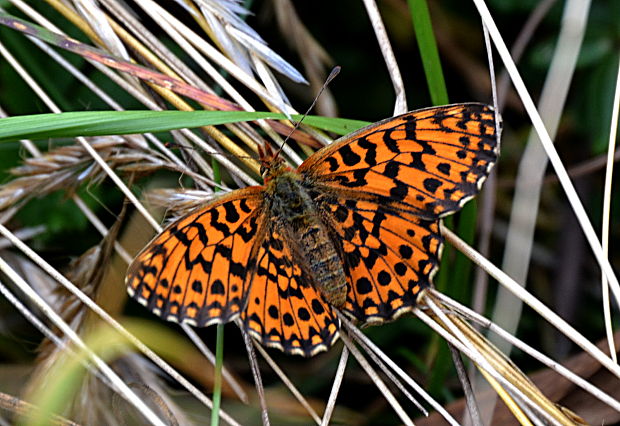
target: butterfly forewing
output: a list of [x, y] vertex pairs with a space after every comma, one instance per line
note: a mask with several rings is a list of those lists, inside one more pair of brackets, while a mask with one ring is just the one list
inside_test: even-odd
[[159, 235], [138, 255], [129, 268], [126, 280], [130, 295], [165, 319], [202, 326], [217, 322], [226, 322], [239, 315], [245, 304], [245, 296], [256, 266], [255, 243], [261, 239], [264, 217], [262, 213], [262, 191], [260, 187], [253, 187], [233, 192], [218, 199], [172, 224]]
[[497, 158], [497, 145], [495, 115], [490, 107], [480, 104], [460, 104], [415, 111], [371, 125], [337, 141], [318, 152], [303, 163], [298, 169], [307, 180], [323, 186], [325, 191], [333, 191], [354, 198], [361, 196], [373, 198], [380, 204], [392, 203], [395, 208], [409, 211], [427, 219], [442, 217], [459, 209], [465, 202], [476, 194]]

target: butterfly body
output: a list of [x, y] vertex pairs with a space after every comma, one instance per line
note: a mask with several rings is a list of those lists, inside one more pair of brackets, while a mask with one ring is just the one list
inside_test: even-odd
[[416, 307], [419, 294], [429, 286], [438, 266], [443, 241], [440, 231], [440, 218], [456, 211], [477, 193], [497, 158], [498, 148], [497, 122], [492, 107], [472, 103], [451, 105], [414, 111], [376, 123], [337, 140], [311, 156], [297, 169], [288, 168], [278, 156], [262, 155], [265, 185], [239, 189], [208, 202], [204, 206], [172, 223], [139, 254], [129, 268], [126, 279], [129, 294], [164, 319], [202, 326], [239, 319], [248, 333], [264, 345], [277, 348], [287, 353], [311, 356], [330, 347], [338, 337], [340, 325], [336, 309], [361, 323], [378, 324], [393, 320]]
[[346, 286], [346, 278], [341, 259], [330, 237], [326, 225], [321, 221], [319, 209], [312, 199], [307, 188], [312, 186], [297, 172], [290, 169], [281, 172], [277, 166], [268, 171], [265, 176], [265, 210], [269, 212], [268, 216], [274, 218], [270, 226], [289, 243], [292, 255], [312, 284], [325, 298], [332, 305], [338, 308], [345, 303], [347, 291]]

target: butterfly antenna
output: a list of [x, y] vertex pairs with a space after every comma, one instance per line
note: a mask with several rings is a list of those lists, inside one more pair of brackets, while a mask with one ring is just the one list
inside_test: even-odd
[[311, 105], [303, 115], [286, 137], [275, 154], [273, 158], [277, 158], [282, 150], [287, 141], [288, 141], [295, 130], [297, 130], [303, 121], [309, 113], [314, 107], [318, 99], [326, 88], [329, 83], [340, 73], [341, 67], [336, 65], [332, 70], [315, 97]]

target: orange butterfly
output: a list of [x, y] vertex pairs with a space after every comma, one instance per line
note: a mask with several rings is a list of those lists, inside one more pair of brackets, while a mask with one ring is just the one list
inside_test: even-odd
[[287, 167], [278, 155], [262, 153], [264, 185], [244, 188], [223, 195], [170, 225], [143, 249], [130, 266], [126, 281], [130, 295], [165, 319], [200, 326], [227, 322], [240, 317], [248, 333], [266, 346], [278, 348], [287, 353], [311, 356], [330, 347], [337, 338], [340, 326], [336, 309], [361, 322], [376, 324], [392, 320], [413, 308], [420, 291], [431, 285], [431, 279], [437, 268], [443, 240], [440, 234], [440, 218], [456, 211], [477, 193], [498, 156], [495, 114], [490, 106], [468, 103], [419, 110], [373, 124], [344, 137], [316, 152], [296, 170]]

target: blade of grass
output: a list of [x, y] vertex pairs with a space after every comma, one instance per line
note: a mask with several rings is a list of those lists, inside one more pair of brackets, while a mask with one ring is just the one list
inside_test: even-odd
[[[609, 224], [611, 204], [613, 170], [614, 160], [620, 105], [620, 63], [619, 61], [617, 79], [613, 106], [608, 148], [608, 155], [604, 187], [604, 192], [603, 213], [601, 235], [602, 247], [606, 257], [608, 253], [609, 239]], [[617, 363], [617, 358], [613, 335], [613, 330], [611, 314], [611, 304], [609, 298], [609, 289], [608, 282], [603, 274], [602, 281], [603, 308], [606, 332], [611, 354], [613, 361]]]
[[603, 392], [593, 384], [577, 375], [559, 363], [533, 348], [506, 331], [489, 320], [466, 306], [461, 304], [434, 290], [431, 290], [433, 296], [438, 298], [441, 302], [467, 319], [491, 331], [504, 339], [509, 340], [511, 344], [526, 353], [546, 366], [600, 400], [614, 409], [620, 412], [620, 402], [609, 395]]
[[[213, 408], [211, 414], [211, 426], [218, 426], [219, 422], [219, 413], [221, 402], [222, 380], [223, 358], [224, 334], [224, 324], [217, 324], [216, 329], [216, 353], [214, 369], [213, 398]], [[217, 184], [221, 184], [221, 175], [219, 163], [214, 156], [213, 158], [212, 156], [211, 163], [214, 175], [213, 179]], [[217, 186], [213, 191], [218, 192]]]
[[[449, 103], [448, 95], [436, 41], [434, 36], [431, 18], [426, 0], [408, 0], [409, 7], [418, 46], [432, 103], [438, 105]], [[445, 245], [443, 251], [442, 267], [437, 276], [437, 288], [452, 294], [459, 300], [463, 300], [468, 285], [471, 268], [469, 261], [462, 255], [457, 252], [453, 260], [453, 247]], [[447, 346], [441, 344], [439, 335], [433, 335], [432, 341], [427, 352], [427, 360], [433, 359], [435, 363], [429, 380], [430, 387], [436, 395], [444, 387], [445, 379], [450, 370], [446, 367], [450, 359]], [[477, 207], [474, 201], [466, 205], [459, 216], [458, 232], [469, 244], [473, 243], [476, 226]], [[445, 223], [447, 227], [452, 227], [454, 222], [453, 218], [448, 218]], [[452, 268], [444, 267], [447, 261], [452, 263]]]
[[480, 0], [473, 0], [487, 26], [500, 55], [511, 76], [513, 83], [534, 126], [565, 193], [579, 221], [580, 225], [601, 269], [608, 279], [616, 300], [620, 305], [620, 284], [609, 261], [604, 255], [600, 242], [583, 205], [551, 139], [520, 74], [511, 58], [504, 41], [484, 2]]
[[371, 22], [388, 70], [396, 95], [394, 115], [405, 113], [407, 110], [407, 102], [401, 74], [397, 62], [390, 44], [389, 39], [375, 0], [363, 0], [366, 9]]
[[[166, 131], [184, 128], [191, 128], [245, 121], [252, 121], [263, 118], [284, 120], [288, 118], [284, 114], [269, 112], [227, 111], [82, 111], [80, 112], [66, 112], [58, 114], [39, 114], [10, 117], [1, 119], [0, 134], [0, 142], [28, 139], [36, 139], [58, 137], [95, 136], [118, 134], [129, 134]], [[305, 123], [322, 129], [340, 134], [346, 134], [367, 124], [363, 121], [314, 116], [308, 116], [304, 119]], [[293, 119], [300, 119], [301, 115], [293, 115]]]
[[219, 425], [219, 414], [221, 401], [222, 379], [223, 357], [224, 335], [224, 324], [217, 324], [216, 331], [216, 359], [214, 375], [213, 394], [213, 406], [211, 414], [211, 426], [215, 426]]
[[462, 241], [457, 235], [448, 230], [444, 230], [444, 234], [449, 241], [475, 263], [484, 269], [503, 286], [537, 312], [551, 324], [563, 333], [576, 344], [586, 351], [612, 373], [620, 379], [620, 367], [615, 363], [605, 354], [569, 324], [566, 322], [544, 304], [537, 299], [522, 286], [516, 282], [503, 271]]
[[418, 46], [432, 103], [434, 105], [441, 105], [449, 103], [447, 91], [435, 38], [433, 31], [432, 24], [427, 2], [426, 0], [408, 0], [408, 3]]
[[24, 279], [20, 276], [0, 257], [0, 267], [4, 273], [14, 284], [18, 286], [23, 293], [27, 294], [30, 300], [34, 303], [74, 344], [88, 355], [90, 359], [97, 367], [114, 385], [127, 401], [131, 402], [153, 425], [165, 425], [158, 417], [118, 376], [102, 359], [90, 350], [72, 328], [33, 290]]

